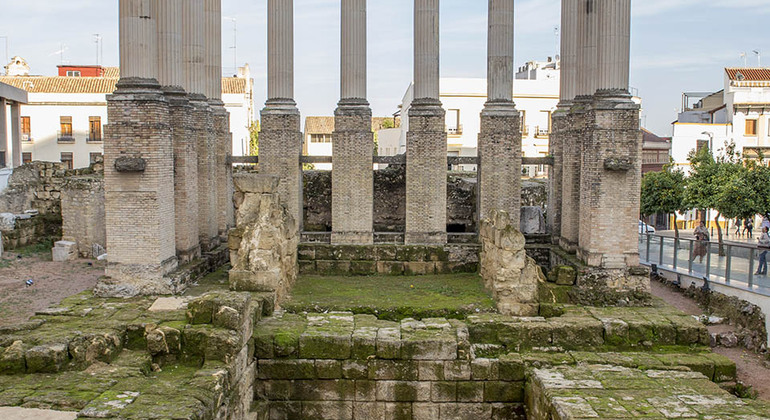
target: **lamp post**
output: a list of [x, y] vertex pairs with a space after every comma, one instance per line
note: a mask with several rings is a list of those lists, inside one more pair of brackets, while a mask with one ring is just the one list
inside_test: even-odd
[[[709, 137], [709, 141], [708, 146], [709, 152], [714, 158], [713, 145], [713, 140], [714, 136], [713, 133], [706, 131], [700, 133]], [[711, 225], [711, 209], [707, 209], [707, 218], [708, 224], [710, 231], [710, 236], [713, 237], [713, 228]]]

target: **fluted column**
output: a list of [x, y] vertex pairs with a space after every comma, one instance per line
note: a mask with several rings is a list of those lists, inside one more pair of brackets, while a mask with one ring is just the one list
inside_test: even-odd
[[222, 24], [221, 0], [205, 0], [204, 7], [204, 18], [205, 22], [204, 31], [205, 83], [205, 94], [208, 99], [221, 100], [222, 56], [221, 46], [222, 40]]
[[514, 0], [488, 0], [488, 99], [481, 114], [481, 127], [478, 139], [479, 169], [479, 216], [482, 220], [487, 217], [495, 210], [507, 212], [514, 226], [519, 226], [521, 201], [521, 143], [520, 114], [516, 109], [512, 100], [514, 71]]
[[157, 20], [152, 17], [152, 0], [119, 0], [119, 29], [121, 35], [119, 39], [121, 78], [131, 78], [158, 79], [157, 45]]
[[203, 30], [205, 22], [204, 17], [204, 0], [184, 0], [182, 9], [183, 19], [183, 29], [182, 33], [184, 70], [184, 82], [183, 86], [186, 91], [191, 94], [198, 94], [202, 95], [205, 93], [204, 84], [204, 34]]
[[335, 127], [333, 135], [332, 208], [332, 243], [341, 244], [373, 244], [373, 135], [371, 126], [372, 112], [366, 99], [367, 77], [367, 30], [366, 20], [367, 0], [341, 0], [341, 98], [335, 113]]
[[108, 124], [105, 128], [104, 164], [106, 237], [110, 251], [104, 279], [95, 288], [95, 293], [102, 296], [126, 296], [138, 294], [165, 294], [178, 293], [184, 286], [165, 276], [177, 267], [175, 239], [174, 154], [168, 100], [160, 89], [158, 58], [158, 0], [119, 0], [119, 34], [121, 77], [115, 92], [107, 97]]
[[302, 135], [300, 131], [300, 114], [294, 99], [294, 46], [293, 0], [267, 0], [268, 32], [268, 55], [267, 100], [265, 108], [261, 111], [260, 152], [260, 173], [278, 177], [280, 181], [278, 190], [282, 201], [286, 206], [289, 213], [297, 223], [295, 225], [301, 228], [302, 218], [302, 174], [299, 160], [302, 146]]
[[578, 8], [582, 0], [562, 0], [561, 11], [561, 44], [560, 67], [560, 102], [572, 101], [577, 94], [578, 82], [577, 78], [578, 50]]
[[439, 0], [414, 0], [414, 98], [408, 111], [409, 130], [407, 134], [406, 215], [405, 243], [410, 244], [446, 244], [446, 191], [447, 139], [444, 110], [439, 99]]
[[599, 4], [598, 63], [598, 89], [604, 91], [628, 92], [629, 78], [630, 52], [631, 0], [597, 0]]
[[279, 99], [288, 100], [293, 103], [294, 95], [294, 39], [293, 0], [268, 0], [268, 101]]
[[578, 36], [577, 59], [577, 79], [578, 90], [575, 96], [589, 96], [595, 94], [598, 87], [598, 25], [597, 0], [579, 0], [577, 18], [578, 16], [577, 31]]
[[155, 0], [153, 4], [158, 20], [157, 31], [158, 35], [158, 80], [161, 86], [171, 86], [182, 87], [184, 83], [184, 68], [182, 34], [183, 17], [182, 12], [184, 0]]
[[439, 68], [440, 64], [439, 57], [439, 0], [415, 0], [414, 17], [414, 99], [439, 99]]

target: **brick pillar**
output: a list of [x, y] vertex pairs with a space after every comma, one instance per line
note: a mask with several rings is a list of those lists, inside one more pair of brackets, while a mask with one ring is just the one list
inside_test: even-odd
[[332, 243], [341, 244], [373, 244], [373, 135], [371, 127], [372, 113], [366, 101], [358, 103], [343, 100], [335, 112], [335, 129], [333, 135], [332, 206]]
[[563, 174], [564, 152], [564, 138], [568, 128], [568, 117], [569, 109], [557, 108], [557, 110], [552, 116], [552, 129], [549, 138], [549, 153], [553, 159], [553, 165], [549, 173], [548, 184], [547, 223], [553, 244], [558, 244], [561, 233], [562, 214]]
[[168, 104], [155, 80], [122, 78], [115, 93], [108, 97], [108, 124], [105, 128], [105, 208], [109, 262], [105, 274], [121, 286], [117, 289], [105, 289], [103, 295], [167, 294], [173, 293], [176, 289], [163, 277], [177, 267], [175, 239], [173, 147]]
[[580, 107], [576, 106], [565, 117], [564, 124], [566, 128], [560, 135], [562, 147], [562, 192], [561, 196], [562, 204], [559, 244], [562, 248], [573, 253], [577, 250], [579, 231], [579, 223], [581, 215], [580, 204], [580, 180], [581, 160], [584, 118], [585, 114]]
[[227, 233], [230, 228], [234, 226], [234, 216], [233, 193], [234, 189], [232, 177], [232, 166], [227, 163], [232, 155], [232, 134], [230, 131], [230, 116], [224, 107], [223, 102], [219, 101], [215, 103], [210, 102], [212, 105], [214, 131], [217, 142], [215, 146], [216, 154], [216, 181], [217, 223], [220, 239], [225, 240]]
[[446, 224], [447, 216], [447, 137], [445, 123], [445, 112], [438, 101], [422, 100], [414, 100], [409, 111], [409, 130], [407, 134], [406, 161], [406, 221], [405, 244], [442, 244], [447, 242]]
[[642, 148], [642, 134], [639, 128], [639, 107], [628, 98], [598, 97], [586, 116], [586, 135], [583, 139], [581, 176], [581, 206], [578, 255], [588, 266], [616, 269], [639, 265], [637, 230], [640, 202]]
[[373, 135], [371, 125], [372, 112], [366, 99], [367, 84], [366, 49], [367, 44], [366, 17], [366, 0], [343, 0], [341, 11], [342, 40], [341, 45], [341, 99], [335, 112], [335, 129], [333, 135], [332, 206], [332, 244], [373, 244]]
[[512, 102], [496, 105], [487, 103], [481, 114], [481, 125], [478, 144], [478, 152], [480, 164], [479, 173], [479, 185], [480, 219], [488, 218], [492, 210], [502, 210], [509, 214], [511, 225], [519, 228], [521, 202], [521, 177], [522, 153], [521, 144], [520, 115]]
[[196, 142], [197, 146], [198, 224], [198, 238], [203, 252], [210, 251], [218, 245], [219, 237], [217, 218], [216, 169], [216, 135], [214, 131], [214, 119], [212, 109], [205, 97], [199, 94], [190, 94], [190, 102], [193, 108], [192, 136]]

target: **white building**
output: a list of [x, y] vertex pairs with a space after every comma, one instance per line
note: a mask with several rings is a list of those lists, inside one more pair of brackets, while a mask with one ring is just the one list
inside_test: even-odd
[[[522, 114], [522, 141], [523, 157], [543, 157], [548, 155], [548, 151], [551, 115], [555, 110], [559, 100], [559, 62], [550, 60], [546, 62], [529, 62], [519, 69], [513, 84], [513, 99], [517, 108]], [[477, 156], [477, 143], [480, 130], [480, 115], [487, 98], [486, 78], [441, 78], [440, 83], [440, 99], [445, 110], [448, 136], [447, 152], [449, 156]], [[406, 153], [406, 135], [409, 126], [408, 113], [413, 97], [413, 85], [410, 85], [403, 98], [401, 108], [402, 123], [399, 144], [399, 153]], [[545, 168], [541, 167], [527, 168], [530, 176], [545, 176]], [[473, 170], [475, 165], [461, 165], [463, 170]]]
[[726, 68], [724, 76], [724, 89], [707, 95], [702, 95], [696, 103], [690, 104], [688, 100], [692, 95], [684, 93], [683, 110], [673, 124], [672, 156], [676, 164], [688, 172], [690, 165], [687, 158], [691, 151], [707, 146], [718, 155], [726, 143], [734, 143], [737, 151], [748, 157], [756, 157], [761, 150], [765, 156], [770, 157], [770, 69], [758, 68]]
[[[333, 134], [335, 126], [335, 119], [331, 116], [310, 116], [305, 118], [303, 148], [302, 155], [309, 156], [329, 157], [333, 155]], [[372, 117], [372, 130], [378, 145], [377, 153], [381, 156], [398, 155], [398, 137], [400, 132], [398, 128], [387, 128], [391, 127], [398, 127], [401, 119], [388, 117]], [[314, 168], [318, 170], [332, 170], [332, 163], [315, 163]], [[372, 146], [374, 152], [374, 144]]]
[[[60, 76], [35, 76], [21, 75], [0, 77], [0, 82], [28, 91], [28, 104], [21, 106], [22, 156], [24, 163], [34, 160], [66, 162], [72, 168], [87, 167], [94, 158], [103, 153], [103, 125], [108, 124], [106, 96], [114, 91], [119, 77], [118, 68], [103, 68], [96, 66], [68, 66], [59, 68]], [[248, 65], [241, 68], [237, 77], [223, 78], [222, 83], [223, 92], [222, 99], [230, 116], [230, 126], [233, 137], [233, 155], [248, 155], [249, 127], [254, 121], [252, 86]]]

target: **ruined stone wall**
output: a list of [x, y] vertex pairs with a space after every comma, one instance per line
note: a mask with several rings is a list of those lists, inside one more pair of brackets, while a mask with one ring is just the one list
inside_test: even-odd
[[89, 176], [79, 176], [67, 178], [62, 188], [61, 208], [62, 214], [62, 239], [64, 240], [76, 242], [80, 257], [91, 258], [99, 257], [93, 254], [93, 245], [97, 244], [106, 249], [106, 233], [104, 199], [104, 176], [96, 175]]
[[288, 293], [297, 278], [297, 249], [299, 242], [299, 232], [295, 221], [279, 199], [279, 178], [271, 176], [252, 174], [239, 174], [234, 177], [236, 214], [236, 227], [230, 231], [228, 241], [233, 269], [229, 272], [230, 288], [237, 291], [272, 292], [276, 294], [276, 300], [280, 301]]
[[488, 217], [481, 221], [480, 238], [482, 245], [482, 251], [480, 259], [481, 276], [487, 289], [491, 290], [496, 301], [500, 312], [507, 315], [528, 316], [535, 316], [539, 313], [538, 296], [538, 284], [544, 277], [537, 263], [525, 253], [525, 236], [513, 226], [509, 215], [505, 211], [492, 210]]

